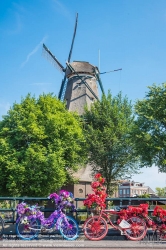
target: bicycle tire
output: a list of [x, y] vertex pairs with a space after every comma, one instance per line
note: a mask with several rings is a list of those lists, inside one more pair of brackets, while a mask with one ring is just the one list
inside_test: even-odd
[[[16, 230], [17, 234], [19, 237], [20, 238], [24, 240], [31, 240], [37, 237], [39, 233], [40, 229], [40, 223], [38, 219], [32, 219], [28, 221], [26, 221], [26, 224], [24, 220], [26, 218], [20, 218], [16, 224]], [[30, 227], [34, 228], [34, 230], [30, 228]]]
[[1, 238], [4, 232], [4, 222], [2, 218], [0, 216], [0, 236]]
[[84, 234], [89, 240], [91, 240], [95, 241], [103, 239], [107, 234], [108, 230], [108, 226], [106, 220], [103, 218], [98, 216], [94, 216], [89, 218], [85, 221], [83, 228]]
[[[74, 239], [78, 238], [79, 234], [79, 230], [78, 225], [76, 221], [76, 220], [69, 216], [65, 216], [65, 217], [60, 219], [59, 224], [59, 230], [62, 236], [67, 240], [76, 240]], [[67, 223], [66, 221], [67, 219]]]
[[145, 222], [142, 218], [135, 216], [128, 218], [127, 221], [131, 226], [131, 228], [129, 229], [124, 230], [126, 236], [129, 240], [138, 241], [144, 238], [146, 234], [147, 231], [147, 227]]

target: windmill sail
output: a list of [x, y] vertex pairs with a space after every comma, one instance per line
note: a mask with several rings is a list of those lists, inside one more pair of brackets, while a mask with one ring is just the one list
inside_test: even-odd
[[78, 12], [76, 15], [76, 19], [75, 23], [74, 32], [72, 40], [72, 42], [69, 54], [68, 58], [68, 62], [70, 62], [71, 57], [74, 43], [76, 33], [78, 18]]
[[60, 70], [61, 72], [65, 72], [65, 69], [55, 56], [54, 56], [46, 46], [47, 45], [43, 44], [43, 54], [46, 55], [47, 58], [51, 60], [51, 61], [54, 65], [54, 66]]
[[66, 75], [65, 75], [63, 80], [62, 81], [60, 89], [58, 96], [58, 99], [63, 100], [64, 98], [64, 94], [66, 87], [66, 83], [65, 85], [66, 81]]
[[[73, 36], [70, 50], [68, 58], [68, 62], [70, 62], [73, 48], [75, 38], [76, 34], [78, 19], [78, 12], [76, 15], [76, 19], [75, 24]], [[65, 73], [64, 79], [62, 81], [60, 89], [58, 96], [59, 99], [62, 100], [64, 99], [64, 96], [66, 88], [66, 75]]]

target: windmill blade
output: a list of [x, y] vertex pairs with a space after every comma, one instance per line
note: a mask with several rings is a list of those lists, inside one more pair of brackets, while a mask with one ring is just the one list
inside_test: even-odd
[[69, 54], [68, 58], [68, 62], [70, 62], [71, 57], [74, 43], [76, 33], [78, 18], [78, 12], [76, 15], [76, 19], [75, 23], [74, 32], [72, 40], [72, 42]]
[[58, 68], [61, 72], [65, 72], [65, 69], [55, 56], [54, 56], [46, 46], [47, 45], [43, 44], [43, 54], [47, 56], [48, 59], [50, 59], [54, 66]]
[[[68, 62], [70, 62], [71, 57], [74, 43], [75, 38], [76, 34], [77, 27], [78, 17], [78, 12], [76, 15], [76, 19], [75, 24], [73, 36], [70, 50], [68, 58]], [[59, 99], [62, 100], [63, 100], [64, 96], [64, 94], [66, 87], [65, 89], [66, 85], [65, 87], [66, 79], [66, 75], [65, 75], [63, 80], [62, 81], [60, 89], [58, 96]]]
[[95, 75], [99, 83], [99, 85], [103, 95], [105, 95], [105, 94], [102, 82], [99, 75], [99, 71], [95, 68], [94, 67]]
[[100, 73], [95, 67], [95, 74], [99, 83], [99, 85], [103, 94], [105, 95], [104, 90], [101, 79], [100, 78], [100, 74], [103, 74], [117, 71], [122, 70], [122, 68], [118, 69], [105, 72]]
[[121, 68], [119, 69], [113, 70], [105, 72], [99, 73], [102, 74], [113, 72], [118, 71], [123, 69]]
[[66, 79], [66, 75], [65, 75], [63, 80], [62, 81], [59, 93], [58, 95], [58, 99], [63, 101], [64, 94], [65, 88]]

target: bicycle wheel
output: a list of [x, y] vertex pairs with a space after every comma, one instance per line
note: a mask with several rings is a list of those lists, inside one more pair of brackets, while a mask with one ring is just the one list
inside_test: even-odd
[[3, 234], [4, 230], [4, 222], [2, 218], [0, 216], [0, 238]]
[[88, 239], [93, 240], [100, 240], [104, 238], [107, 234], [108, 230], [108, 226], [106, 220], [104, 218], [97, 216], [93, 216], [86, 220], [83, 227], [84, 234]]
[[16, 224], [16, 230], [17, 234], [21, 239], [26, 240], [31, 240], [38, 236], [40, 229], [40, 224], [39, 220], [35, 219], [27, 220], [27, 217], [22, 217], [24, 218], [20, 218], [18, 222]]
[[61, 234], [65, 239], [70, 240], [74, 240], [78, 237], [79, 233], [79, 230], [77, 222], [73, 218], [69, 216], [64, 216], [66, 217], [61, 218], [59, 222], [59, 229]]
[[127, 220], [127, 221], [131, 226], [129, 230], [128, 227], [125, 231], [125, 234], [127, 238], [131, 240], [136, 241], [143, 239], [145, 237], [147, 230], [146, 224], [144, 220], [138, 217], [132, 217]]

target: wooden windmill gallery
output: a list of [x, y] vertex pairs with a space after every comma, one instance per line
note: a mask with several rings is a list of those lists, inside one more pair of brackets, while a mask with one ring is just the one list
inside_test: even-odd
[[[75, 61], [71, 62], [71, 58], [73, 49], [74, 42], [76, 34], [78, 19], [78, 15], [77, 13], [71, 47], [69, 53], [65, 68], [46, 46], [47, 45], [43, 44], [43, 50], [44, 54], [48, 57], [59, 70], [64, 73], [64, 77], [62, 81], [58, 96], [61, 101], [66, 101], [66, 106], [69, 111], [77, 111], [79, 115], [82, 115], [84, 111], [84, 107], [86, 104], [89, 108], [94, 101], [99, 99], [98, 84], [102, 92], [104, 95], [104, 91], [100, 77], [100, 73], [98, 67], [93, 65], [88, 62], [82, 61]], [[89, 165], [84, 168], [80, 169], [76, 175], [79, 180], [79, 184], [75, 184], [67, 187], [69, 191], [73, 192], [75, 197], [85, 198], [87, 193], [91, 192], [90, 184], [92, 180], [91, 175], [91, 169]], [[117, 71], [116, 69], [112, 71]]]

